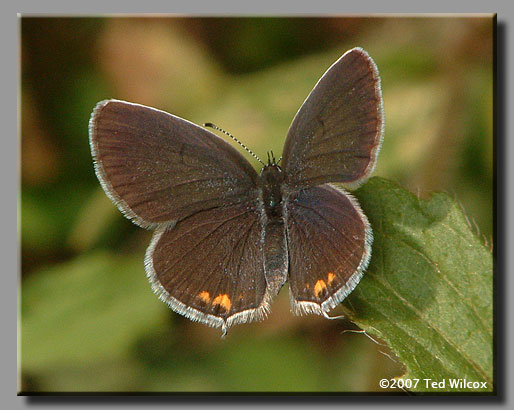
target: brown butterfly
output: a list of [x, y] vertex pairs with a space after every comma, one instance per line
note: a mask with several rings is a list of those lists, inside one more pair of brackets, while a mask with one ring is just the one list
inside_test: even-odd
[[89, 124], [90, 143], [97, 176], [105, 192], [125, 216], [141, 227], [156, 230], [145, 257], [146, 272], [154, 290], [173, 310], [195, 321], [222, 328], [224, 333], [234, 324], [263, 319], [270, 310], [270, 301], [288, 280], [293, 313], [313, 313], [326, 315], [355, 288], [368, 264], [371, 253], [372, 231], [355, 198], [343, 189], [330, 183], [338, 183], [347, 188], [354, 188], [365, 182], [374, 169], [382, 141], [384, 121], [380, 80], [376, 65], [366, 52], [358, 47], [345, 53], [320, 79], [295, 116], [286, 138], [281, 167], [272, 155], [258, 174], [244, 157], [232, 146], [211, 132], [188, 121], [156, 109], [117, 100], [101, 101], [95, 108]]

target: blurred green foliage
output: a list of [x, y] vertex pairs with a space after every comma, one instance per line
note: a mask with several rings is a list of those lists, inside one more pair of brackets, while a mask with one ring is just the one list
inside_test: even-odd
[[87, 125], [93, 106], [104, 98], [116, 98], [153, 106], [198, 123], [211, 121], [234, 134], [263, 158], [268, 149], [280, 154], [291, 119], [320, 76], [346, 49], [361, 45], [376, 61], [381, 75], [386, 117], [385, 139], [375, 174], [392, 179], [424, 198], [432, 191], [445, 191], [456, 199], [485, 243], [491, 243], [493, 202], [492, 127], [492, 80], [493, 20], [489, 17], [443, 18], [430, 18], [28, 18], [21, 18], [21, 239], [22, 276], [20, 389], [27, 391], [115, 391], [119, 390], [164, 391], [229, 391], [246, 390], [379, 391], [378, 379], [402, 375], [405, 369], [381, 353], [387, 351], [361, 335], [342, 333], [350, 324], [316, 317], [294, 317], [289, 313], [287, 288], [279, 294], [268, 321], [235, 327], [223, 342], [218, 331], [189, 321], [173, 313], [152, 294], [144, 274], [143, 257], [151, 235], [126, 221], [103, 193], [94, 174], [88, 142]]

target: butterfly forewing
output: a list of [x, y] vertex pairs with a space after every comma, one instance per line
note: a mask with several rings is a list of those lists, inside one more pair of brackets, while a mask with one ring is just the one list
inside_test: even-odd
[[292, 308], [295, 313], [311, 313], [324, 314], [343, 300], [356, 286], [368, 264], [371, 250], [372, 234], [367, 219], [354, 198], [342, 190], [331, 185], [327, 184], [291, 193], [285, 204], [287, 215], [287, 235], [290, 261], [289, 280]]
[[374, 168], [381, 142], [383, 130], [382, 98], [378, 71], [373, 61], [365, 51], [356, 47], [344, 54], [337, 62], [333, 64], [318, 82], [296, 115], [288, 132], [283, 154], [283, 165], [288, 185], [292, 187], [305, 187], [318, 185], [329, 182], [343, 182], [349, 187], [355, 187], [366, 180]]
[[228, 327], [236, 323], [262, 319], [267, 313], [269, 303], [266, 282], [263, 272], [263, 258], [261, 234], [260, 212], [256, 203], [246, 203], [199, 212], [178, 222], [174, 227], [160, 229], [155, 234], [146, 256], [146, 269], [154, 290], [172, 309], [192, 319], [214, 326]]
[[97, 175], [105, 191], [125, 215], [144, 227], [155, 227], [162, 223], [170, 223], [202, 210], [242, 202], [257, 198], [256, 183], [258, 176], [252, 167], [232, 146], [208, 131], [185, 120], [162, 111], [140, 105], [114, 100], [107, 100], [97, 104], [90, 121], [90, 142]]

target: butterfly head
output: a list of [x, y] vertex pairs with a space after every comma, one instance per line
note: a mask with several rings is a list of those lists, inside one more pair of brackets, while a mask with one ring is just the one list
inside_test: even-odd
[[278, 165], [282, 159], [282, 157], [280, 157], [278, 161], [275, 159], [273, 151], [268, 151], [267, 153], [268, 159], [267, 164], [265, 164], [263, 168], [261, 170], [261, 176], [267, 170], [271, 168], [278, 170], [280, 172], [282, 172], [282, 168]]
[[282, 158], [280, 158], [277, 162], [272, 151], [267, 152], [268, 157], [268, 161], [261, 170], [261, 178], [263, 182], [273, 183], [275, 182], [280, 183], [283, 179], [283, 175], [282, 168], [278, 164]]

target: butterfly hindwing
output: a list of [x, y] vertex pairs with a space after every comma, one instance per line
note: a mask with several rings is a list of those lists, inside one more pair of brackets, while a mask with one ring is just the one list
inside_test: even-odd
[[197, 213], [178, 222], [174, 227], [158, 229], [147, 252], [145, 263], [148, 276], [156, 293], [174, 310], [190, 318], [216, 327], [220, 326], [226, 329], [233, 324], [262, 319], [269, 310], [269, 298], [266, 281], [263, 272], [263, 257], [260, 212], [256, 203], [245, 203], [203, 211]]
[[287, 218], [287, 237], [289, 249], [289, 281], [292, 308], [295, 313], [310, 313], [325, 314], [343, 300], [356, 286], [368, 264], [371, 251], [372, 233], [366, 217], [362, 212], [356, 200], [348, 193], [331, 185], [327, 184], [291, 193], [285, 203]]
[[257, 198], [256, 183], [258, 174], [236, 149], [212, 133], [190, 122], [162, 111], [136, 104], [114, 100], [107, 100], [96, 104], [89, 125], [90, 143], [95, 164], [95, 171], [105, 191], [122, 212], [140, 226], [154, 228], [163, 223], [170, 225], [175, 221], [202, 210], [251, 200]]
[[356, 187], [367, 179], [373, 170], [381, 143], [384, 124], [380, 80], [377, 69], [373, 61], [365, 51], [359, 48], [354, 48], [346, 53], [328, 69], [313, 89], [296, 115], [289, 129], [283, 152], [283, 166], [288, 186], [301, 188], [318, 185], [329, 182], [340, 182], [351, 188]]

